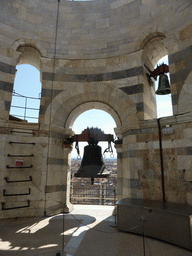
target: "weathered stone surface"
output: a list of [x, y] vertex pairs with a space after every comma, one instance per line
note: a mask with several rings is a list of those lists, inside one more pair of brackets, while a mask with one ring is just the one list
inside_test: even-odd
[[[192, 204], [191, 166], [192, 144], [191, 140], [192, 120], [191, 114], [192, 94], [191, 88], [192, 54], [192, 26], [189, 18], [192, 11], [192, 4], [184, 0], [172, 1], [160, 0], [156, 1], [140, 0], [63, 1], [33, 1], [7, 0], [0, 3], [1, 8], [0, 21], [0, 91], [0, 158], [2, 167], [1, 172], [0, 190], [6, 189], [8, 193], [31, 189], [32, 193], [26, 196], [23, 201], [19, 197], [7, 198], [0, 195], [2, 202], [6, 201], [8, 208], [19, 204], [24, 206], [29, 198], [31, 208], [25, 209], [21, 213], [8, 211], [0, 217], [16, 217], [20, 214], [24, 216], [42, 215], [45, 208], [49, 213], [58, 212], [63, 204], [69, 205], [70, 169], [70, 155], [71, 147], [64, 147], [62, 141], [66, 134], [70, 137], [73, 133], [71, 129], [76, 118], [85, 111], [91, 109], [100, 109], [110, 114], [114, 119], [117, 125], [118, 137], [123, 139], [121, 145], [115, 146], [118, 153], [118, 198], [127, 197], [162, 200], [162, 169], [164, 172], [166, 200], [176, 202]], [[41, 74], [42, 87], [39, 120], [38, 124], [9, 120], [9, 116], [15, 71], [15, 65], [24, 63], [30, 64], [38, 68]], [[169, 135], [161, 134], [162, 144], [162, 153], [160, 149], [159, 129], [156, 118], [156, 101], [154, 88], [149, 83], [145, 63], [152, 71], [159, 58], [169, 55], [172, 101], [175, 116], [160, 119], [161, 130], [167, 125], [171, 125], [174, 132]], [[24, 162], [25, 166], [33, 166], [24, 172], [18, 172], [5, 166], [15, 166], [16, 157], [8, 157], [8, 154], [33, 154], [35, 157], [25, 157]], [[34, 182], [29, 184], [23, 183], [20, 188], [6, 183], [3, 177], [7, 177], [11, 180], [28, 179], [31, 174]], [[31, 134], [11, 132], [15, 129], [26, 130]], [[25, 144], [10, 144], [9, 141], [27, 143]], [[56, 37], [56, 20], [58, 16], [57, 37]], [[57, 17], [57, 7], [59, 7], [59, 12]]]

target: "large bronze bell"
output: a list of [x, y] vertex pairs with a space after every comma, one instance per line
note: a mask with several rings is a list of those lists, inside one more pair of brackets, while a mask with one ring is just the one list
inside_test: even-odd
[[84, 147], [84, 153], [80, 168], [74, 176], [77, 177], [87, 178], [91, 178], [93, 185], [94, 179], [95, 178], [107, 178], [110, 174], [110, 173], [106, 168], [103, 161], [101, 151], [101, 147], [97, 145], [89, 145]]
[[165, 74], [163, 73], [159, 75], [159, 82], [158, 89], [154, 92], [158, 95], [164, 95], [169, 94], [171, 93], [170, 86], [168, 78], [169, 77]]

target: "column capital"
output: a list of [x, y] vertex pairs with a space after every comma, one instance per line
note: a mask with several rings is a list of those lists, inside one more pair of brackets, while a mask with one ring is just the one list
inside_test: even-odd
[[122, 139], [119, 139], [115, 141], [115, 146], [114, 146], [116, 150], [117, 153], [122, 153]]

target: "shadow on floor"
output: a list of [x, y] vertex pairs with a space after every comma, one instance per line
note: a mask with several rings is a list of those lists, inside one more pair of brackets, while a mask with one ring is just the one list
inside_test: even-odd
[[64, 247], [65, 256], [144, 256], [160, 256], [164, 255], [169, 256], [192, 256], [192, 252], [158, 240], [150, 238], [146, 238], [143, 244], [143, 237], [135, 234], [120, 232], [109, 224], [114, 223], [114, 218], [111, 216], [112, 208], [100, 207], [77, 206], [73, 212], [68, 214], [61, 214], [51, 217], [34, 219], [30, 218], [26, 219], [10, 220], [0, 221], [0, 255], [5, 256], [56, 256], [56, 252], [62, 252]]
[[52, 252], [55, 256], [57, 251], [61, 251], [62, 249], [69, 241], [74, 232], [82, 225], [83, 220], [88, 219], [90, 224], [91, 223], [95, 222], [95, 218], [90, 216], [84, 215], [75, 215], [73, 217], [64, 213], [64, 223], [63, 220], [63, 213], [55, 216], [46, 218], [36, 218], [15, 219], [0, 221], [0, 255], [12, 255], [16, 256], [25, 255], [53, 255], [44, 253]]
[[105, 255], [110, 256], [160, 256], [164, 255], [169, 256], [192, 256], [192, 252], [188, 250], [184, 249], [168, 243], [151, 238], [145, 237], [143, 241], [143, 236], [137, 235], [132, 233], [120, 232], [116, 229], [118, 228], [111, 227], [109, 219], [107, 218], [93, 227], [93, 228], [88, 230], [85, 235], [81, 243], [75, 252], [74, 256], [101, 256]]

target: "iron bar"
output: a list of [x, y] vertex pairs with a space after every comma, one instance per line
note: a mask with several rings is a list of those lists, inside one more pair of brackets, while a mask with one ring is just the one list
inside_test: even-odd
[[[48, 161], [50, 154], [50, 146], [51, 128], [52, 110], [53, 92], [55, 76], [55, 66], [56, 62], [57, 44], [57, 36], [58, 32], [59, 18], [59, 14], [60, 0], [58, 0], [57, 7], [56, 21], [55, 32], [54, 52], [53, 58], [53, 62], [52, 79], [51, 88], [50, 103], [49, 120], [48, 138], [47, 155], [47, 167], [45, 175], [45, 181], [47, 187], [48, 181], [49, 165]], [[44, 202], [44, 215], [46, 215], [47, 203], [47, 193], [45, 193]]]
[[114, 189], [113, 193], [114, 191], [114, 205], [115, 207], [116, 199], [116, 190]]
[[27, 96], [22, 95], [14, 92], [12, 95], [12, 96], [17, 97], [27, 98], [32, 99], [40, 100], [40, 98], [33, 97]]
[[30, 144], [35, 145], [34, 141], [33, 143], [25, 142], [14, 142], [10, 141], [9, 144]]
[[[26, 116], [26, 118], [37, 119], [39, 118], [37, 117], [32, 117]], [[22, 117], [23, 118], [25, 116], [19, 115], [13, 115], [11, 116], [18, 117]], [[24, 119], [23, 121], [25, 121]]]
[[16, 169], [21, 168], [19, 169], [32, 168], [33, 166], [34, 165], [26, 166], [16, 166], [12, 167], [7, 165], [6, 168], [9, 169]]
[[160, 119], [157, 119], [158, 126], [159, 138], [159, 143], [160, 157], [161, 173], [161, 177], [162, 189], [162, 193], [163, 201], [165, 204], [166, 199], [165, 198], [165, 188], [164, 173], [163, 157], [162, 146], [162, 137], [160, 123]]
[[[72, 199], [73, 201], [73, 199], [82, 200], [87, 200], [85, 199], [92, 200], [99, 200], [102, 198], [100, 197], [91, 197], [84, 195], [83, 195], [80, 197], [76, 196], [78, 197], [73, 196]], [[106, 200], [108, 200], [112, 201], [113, 198], [111, 197], [102, 197]]]
[[32, 181], [32, 175], [31, 177], [30, 175], [28, 180], [20, 180], [12, 181], [8, 180], [8, 177], [4, 177], [4, 179], [5, 179], [7, 183], [11, 183], [24, 182], [28, 182]]
[[6, 156], [11, 157], [33, 157], [34, 155], [35, 154], [27, 155], [11, 155], [9, 154]]
[[30, 134], [34, 135], [34, 132], [29, 132], [15, 131], [11, 131], [11, 133], [17, 133]]
[[0, 204], [2, 204], [2, 210], [10, 210], [14, 209], [25, 208], [30, 207], [30, 200], [26, 201], [29, 203], [25, 206], [21, 206], [6, 208], [4, 207], [5, 203], [4, 202]]
[[17, 196], [30, 195], [31, 191], [30, 187], [29, 189], [29, 192], [21, 194], [6, 194], [6, 190], [4, 188], [3, 192], [3, 196]]
[[[10, 107], [18, 108], [25, 109], [25, 107], [17, 106], [12, 106]], [[38, 110], [40, 109], [34, 108], [26, 108], [29, 109], [34, 110]]]

